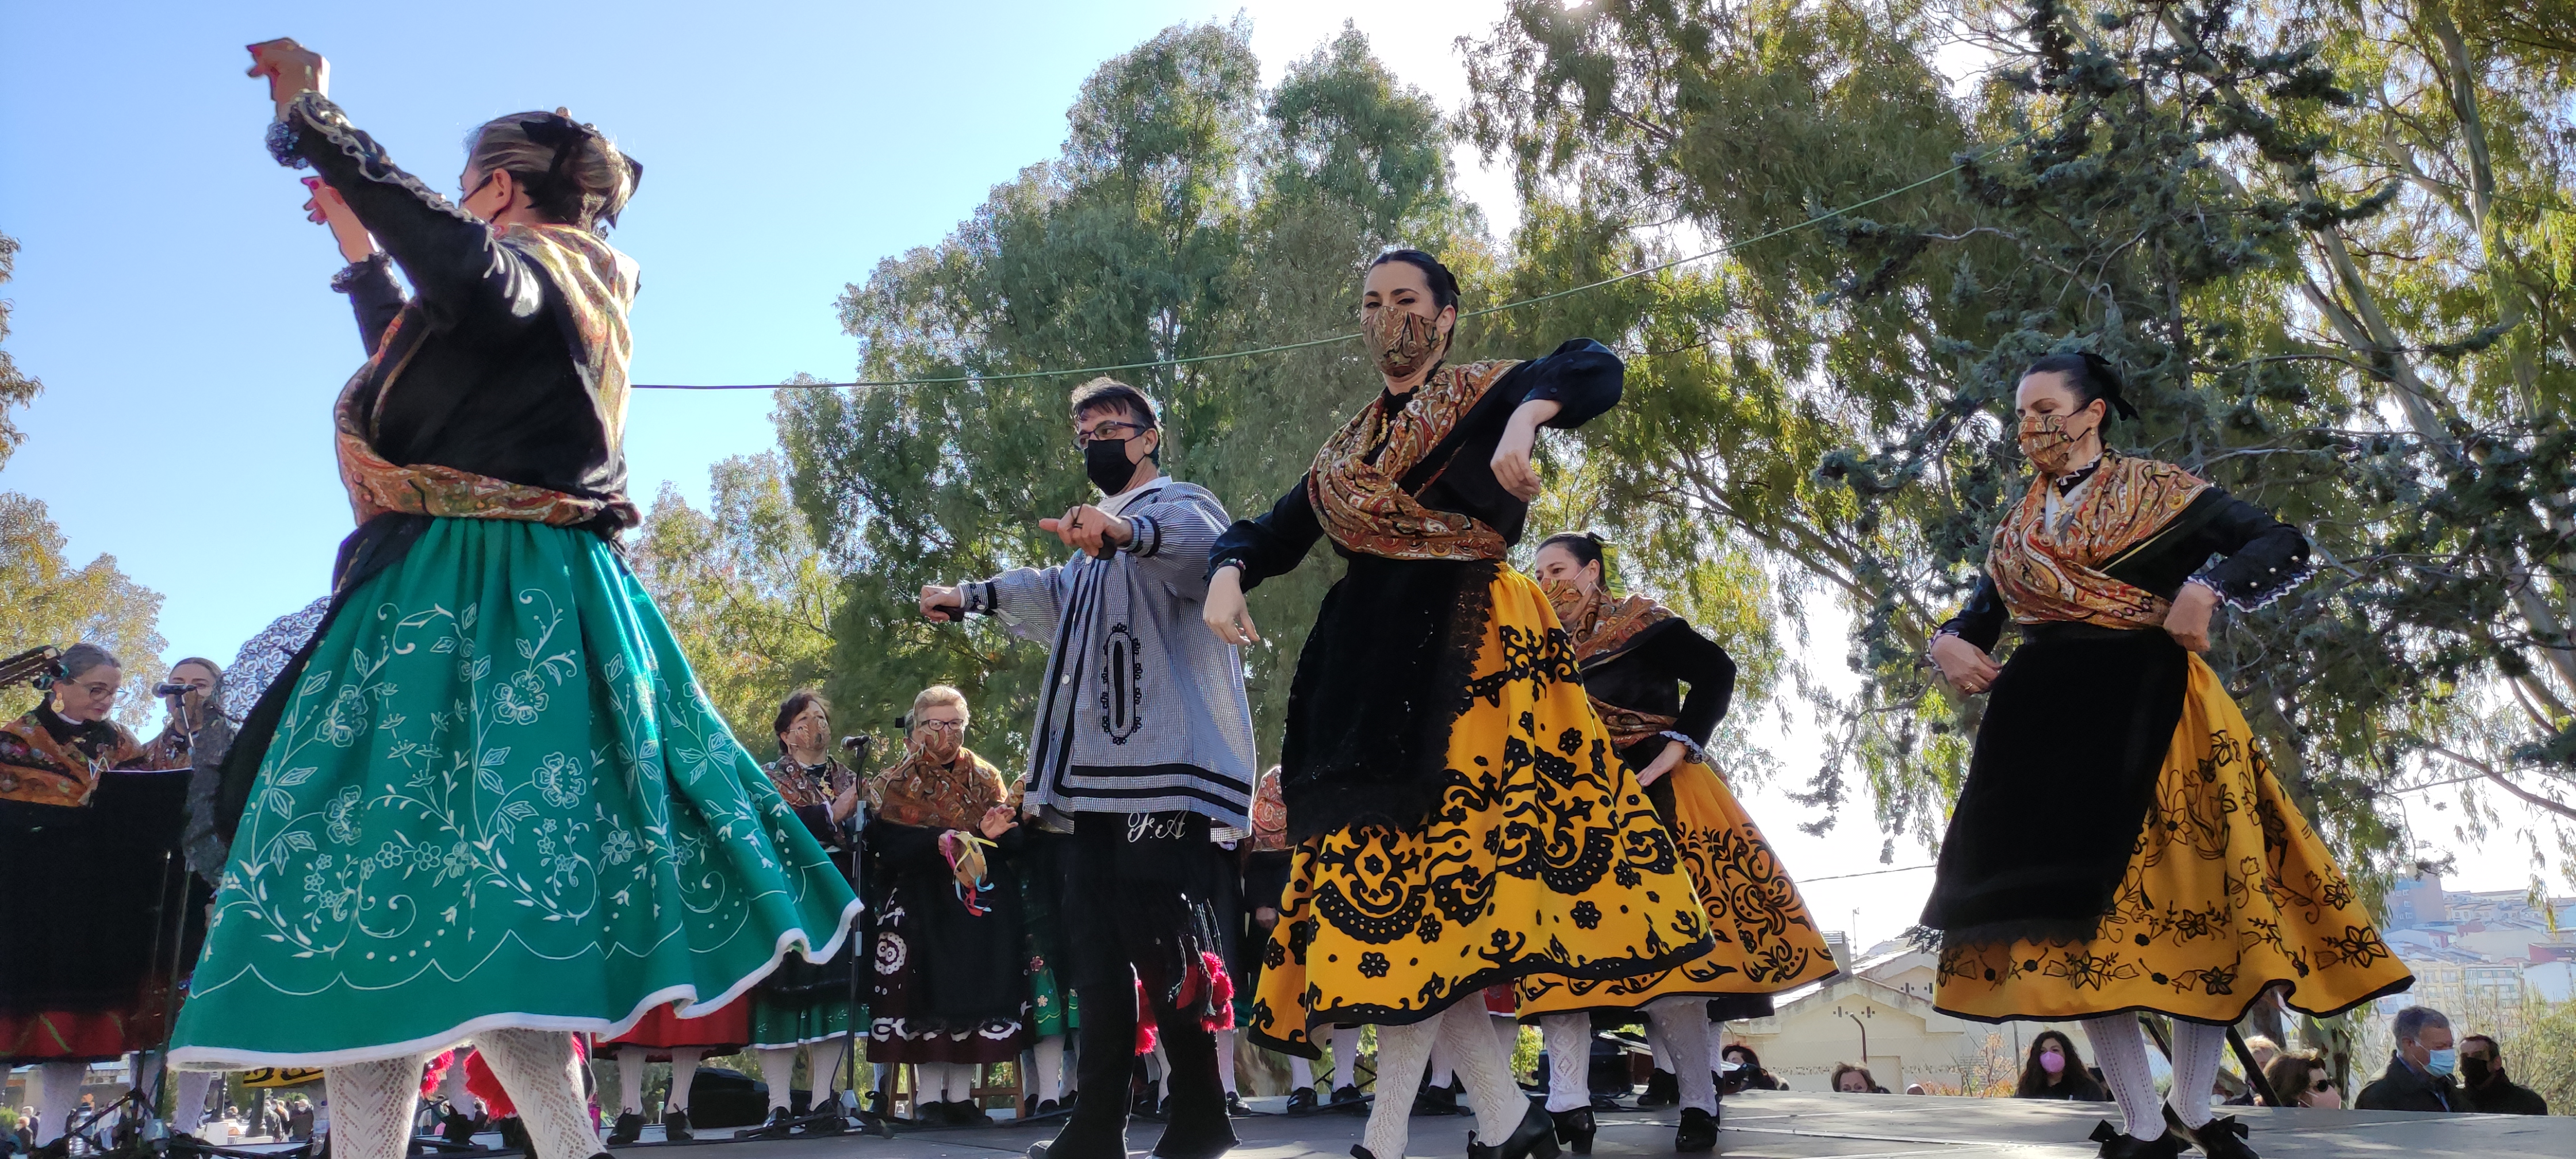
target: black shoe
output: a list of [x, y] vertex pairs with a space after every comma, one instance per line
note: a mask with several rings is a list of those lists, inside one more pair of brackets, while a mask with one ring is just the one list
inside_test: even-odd
[[1597, 1130], [1597, 1119], [1592, 1108], [1588, 1106], [1567, 1111], [1550, 1113], [1557, 1140], [1575, 1155], [1590, 1155]]
[[1344, 1114], [1366, 1115], [1368, 1108], [1362, 1101], [1362, 1093], [1353, 1085], [1344, 1085], [1334, 1088], [1331, 1103], [1332, 1109]]
[[687, 1111], [680, 1109], [666, 1107], [664, 1114], [665, 1140], [675, 1142], [690, 1141], [694, 1139], [693, 1129]]
[[1227, 1112], [1230, 1117], [1250, 1116], [1254, 1113], [1241, 1099], [1238, 1092], [1228, 1090], [1225, 1095], [1225, 1105]]
[[2196, 1129], [2183, 1124], [2173, 1107], [2167, 1103], [2164, 1113], [2168, 1128], [2167, 1138], [2186, 1140], [2209, 1159], [2259, 1159], [2258, 1155], [2246, 1141], [2250, 1134], [2250, 1127], [2234, 1116], [2218, 1116]]
[[1086, 1119], [1078, 1105], [1074, 1115], [1068, 1119], [1053, 1140], [1032, 1145], [1027, 1152], [1029, 1159], [1127, 1159], [1125, 1125], [1122, 1118], [1096, 1114]]
[[622, 1112], [616, 1118], [605, 1142], [611, 1146], [621, 1146], [635, 1143], [639, 1140], [644, 1124], [644, 1116], [639, 1112]]
[[451, 1107], [441, 1119], [440, 1137], [449, 1143], [461, 1146], [471, 1146], [477, 1123], [471, 1118], [457, 1112]]
[[1628, 1109], [1620, 1104], [1614, 1096], [1605, 1094], [1591, 1094], [1589, 1098], [1589, 1104], [1594, 1111], [1619, 1111]]
[[2102, 1159], [2175, 1159], [2184, 1149], [2183, 1142], [2169, 1133], [2152, 1140], [2143, 1140], [2127, 1134], [2123, 1128], [2108, 1121], [2101, 1121], [2087, 1138], [2101, 1145], [2097, 1154]]
[[1350, 1152], [1352, 1159], [1377, 1159], [1365, 1146], [1356, 1144], [1351, 1147]]
[[1717, 1137], [1717, 1120], [1707, 1112], [1697, 1108], [1683, 1108], [1675, 1139], [1674, 1150], [1683, 1153], [1706, 1152], [1713, 1150]]
[[1168, 1104], [1170, 1122], [1151, 1152], [1157, 1159], [1215, 1159], [1237, 1144], [1238, 1140], [1221, 1103], [1210, 1106], [1203, 1097], [1196, 1106], [1177, 1099]]
[[1062, 1104], [1057, 1100], [1051, 1099], [1042, 1099], [1036, 1103], [1031, 1113], [1031, 1118], [1036, 1118], [1048, 1116], [1059, 1113], [1063, 1108]]
[[1554, 1159], [1562, 1153], [1555, 1135], [1554, 1122], [1542, 1103], [1531, 1102], [1518, 1127], [1497, 1146], [1478, 1142], [1473, 1131], [1469, 1133], [1468, 1159]]
[[497, 1125], [504, 1149], [516, 1150], [533, 1158], [534, 1152], [523, 1120], [515, 1116], [499, 1120]]
[[1287, 1101], [1285, 1114], [1292, 1117], [1303, 1117], [1313, 1112], [1317, 1106], [1317, 1096], [1313, 1087], [1301, 1087], [1291, 1091]]
[[864, 1094], [863, 1101], [868, 1112], [882, 1116], [885, 1112], [885, 1096], [882, 1091], [870, 1090]]
[[1409, 1113], [1413, 1116], [1448, 1116], [1460, 1113], [1458, 1099], [1454, 1092], [1445, 1087], [1431, 1087], [1418, 1090]]
[[1636, 1105], [1641, 1108], [1674, 1106], [1678, 1104], [1677, 1075], [1661, 1069], [1655, 1069], [1651, 1073], [1643, 1094], [1638, 1097]]

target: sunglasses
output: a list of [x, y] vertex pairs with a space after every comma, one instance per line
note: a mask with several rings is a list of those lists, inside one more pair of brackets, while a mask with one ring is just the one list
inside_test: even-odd
[[2310, 1087], [2311, 1092], [2322, 1093], [2335, 1088], [2336, 1083], [2332, 1078], [2318, 1078]]

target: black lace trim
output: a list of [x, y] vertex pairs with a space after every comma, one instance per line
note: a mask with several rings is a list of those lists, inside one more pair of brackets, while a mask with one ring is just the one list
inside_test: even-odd
[[280, 127], [286, 130], [289, 154], [300, 152], [300, 131], [309, 129], [358, 164], [361, 175], [370, 181], [393, 185], [408, 191], [432, 209], [469, 222], [479, 222], [391, 161], [388, 155], [371, 137], [353, 126], [341, 109], [322, 95], [308, 90], [293, 99], [272, 127], [271, 152], [277, 152], [276, 136]]
[[2230, 590], [2230, 586], [2213, 577], [2224, 561], [2214, 562], [2193, 575], [2189, 582], [2198, 582], [2218, 592], [2227, 606], [2239, 612], [2254, 612], [2275, 602], [2313, 577], [2318, 569], [2313, 558], [2307, 558], [2275, 579], [2253, 585], [2242, 593]]
[[330, 290], [341, 293], [349, 293], [360, 279], [381, 274], [389, 262], [388, 255], [380, 251], [343, 268], [330, 279]]

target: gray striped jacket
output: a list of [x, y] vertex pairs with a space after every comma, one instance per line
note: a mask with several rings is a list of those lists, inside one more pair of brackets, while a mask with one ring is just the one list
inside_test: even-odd
[[960, 586], [966, 612], [998, 615], [1021, 637], [1050, 640], [1051, 652], [1031, 737], [1025, 811], [1041, 818], [1079, 813], [1195, 812], [1209, 817], [1213, 840], [1239, 840], [1246, 836], [1255, 757], [1241, 655], [1206, 627], [1201, 617], [1210, 552], [1231, 518], [1212, 494], [1192, 484], [1162, 478], [1128, 498], [1119, 514], [1134, 525], [1132, 541], [1105, 561], [1078, 552], [1065, 565], [1017, 570]]

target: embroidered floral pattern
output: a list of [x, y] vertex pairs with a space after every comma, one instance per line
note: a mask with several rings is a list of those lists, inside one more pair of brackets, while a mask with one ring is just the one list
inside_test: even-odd
[[2204, 663], [2193, 658], [2185, 708], [2156, 787], [2158, 806], [2142, 830], [2123, 879], [2095, 936], [2086, 941], [1945, 946], [1939, 958], [1936, 1003], [1944, 1011], [1980, 1020], [2074, 1018], [2138, 1007], [2210, 1022], [2233, 1021], [2271, 982], [2293, 983], [2286, 1000], [2297, 1009], [2324, 1016], [2408, 984], [2411, 975], [2393, 956], [2306, 819], [2288, 802], [2240, 714]]

